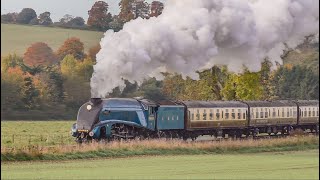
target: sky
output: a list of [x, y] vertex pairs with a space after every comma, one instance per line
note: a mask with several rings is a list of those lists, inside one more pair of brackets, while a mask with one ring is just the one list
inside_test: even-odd
[[[55, 22], [62, 18], [65, 14], [69, 14], [74, 16], [78, 16], [83, 17], [86, 21], [88, 17], [88, 11], [97, 0], [1, 0], [1, 14], [5, 14], [11, 12], [20, 12], [24, 8], [32, 8], [36, 11], [37, 15], [48, 10], [51, 14], [51, 19]], [[109, 11], [113, 14], [119, 14], [119, 9], [118, 4], [120, 0], [103, 0], [109, 4]], [[150, 3], [154, 0], [145, 0]], [[166, 0], [159, 0], [163, 2]]]

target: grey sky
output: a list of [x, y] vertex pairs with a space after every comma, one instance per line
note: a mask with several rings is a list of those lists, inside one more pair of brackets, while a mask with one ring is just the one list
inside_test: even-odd
[[[61, 18], [66, 14], [70, 14], [70, 15], [83, 17], [86, 21], [88, 17], [87, 12], [97, 0], [1, 0], [1, 15], [10, 12], [20, 12], [24, 8], [32, 8], [36, 11], [38, 15], [43, 12], [47, 11], [51, 12], [51, 17], [54, 22], [59, 20]], [[118, 4], [120, 0], [105, 0], [109, 5], [109, 9], [112, 14], [118, 14], [119, 10]], [[145, 0], [148, 2], [152, 2], [154, 0]], [[159, 0], [163, 2], [166, 0]]]

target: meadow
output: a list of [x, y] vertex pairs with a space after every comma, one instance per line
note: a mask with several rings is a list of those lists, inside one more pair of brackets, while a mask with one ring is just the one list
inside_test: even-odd
[[74, 37], [78, 37], [83, 42], [85, 47], [86, 52], [89, 48], [98, 44], [103, 36], [103, 32], [100, 32], [84, 30], [67, 29], [52, 27], [46, 27], [25, 25], [7, 24], [1, 24], [1, 56], [4, 56], [10, 53], [15, 53], [18, 55], [23, 55], [27, 48], [32, 44], [36, 42], [42, 42], [46, 43], [55, 51], [60, 47], [67, 38]]
[[70, 134], [72, 124], [75, 123], [75, 120], [71, 121], [1, 121], [1, 147], [22, 147], [30, 145], [37, 145], [46, 146], [66, 144], [74, 144], [74, 138]]
[[319, 150], [310, 150], [306, 151], [283, 152], [269, 153], [248, 154], [200, 155], [164, 156], [154, 156], [127, 158], [83, 160], [66, 161], [58, 162], [36, 162], [2, 163], [1, 168], [1, 179], [305, 179], [319, 179]]

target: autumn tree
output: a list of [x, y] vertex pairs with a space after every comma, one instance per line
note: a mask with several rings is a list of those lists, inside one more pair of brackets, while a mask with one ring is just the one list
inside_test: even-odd
[[38, 80], [38, 83], [37, 88], [40, 89], [40, 94], [42, 101], [49, 103], [56, 103], [63, 102], [64, 98], [64, 93], [63, 78], [58, 66], [50, 66], [52, 67], [47, 67], [40, 73], [36, 75]]
[[93, 64], [94, 64], [92, 59], [88, 58], [86, 58], [82, 61], [77, 62], [76, 71], [79, 77], [82, 77], [84, 80], [89, 81], [90, 81], [91, 78], [93, 73]]
[[121, 0], [119, 3], [120, 8], [119, 19], [124, 23], [128, 22], [133, 19], [134, 19], [134, 15], [135, 16], [133, 12], [132, 5], [134, 1], [135, 0]]
[[177, 74], [173, 74], [165, 73], [164, 75], [165, 77], [163, 81], [162, 91], [168, 98], [173, 99], [179, 99], [179, 96], [182, 94], [184, 94], [185, 86], [185, 82], [181, 75]]
[[62, 59], [67, 55], [70, 54], [74, 57], [79, 60], [83, 59], [85, 55], [84, 52], [84, 46], [83, 42], [81, 42], [79, 38], [74, 37], [70, 37], [72, 38], [67, 39], [62, 46], [58, 49], [57, 54], [61, 60]]
[[92, 47], [88, 50], [88, 56], [94, 61], [96, 61], [96, 56], [98, 52], [99, 52], [101, 48], [100, 44], [98, 44]]
[[29, 23], [32, 19], [37, 17], [37, 15], [35, 11], [31, 8], [25, 8], [18, 14], [17, 19], [17, 23], [24, 24], [29, 24]]
[[88, 11], [89, 17], [87, 22], [88, 26], [93, 27], [91, 28], [96, 29], [102, 31], [109, 29], [109, 24], [112, 20], [112, 16], [108, 11], [108, 5], [106, 2], [102, 1], [98, 1], [96, 2], [95, 2], [91, 9]]
[[7, 68], [13, 68], [17, 66], [21, 66], [23, 63], [23, 58], [15, 54], [9, 54], [9, 55], [2, 57], [1, 58], [1, 72], [5, 72], [9, 69]]
[[36, 102], [38, 95], [38, 90], [35, 88], [32, 77], [29, 73], [23, 72], [21, 68], [17, 66], [15, 67], [9, 67], [5, 73], [1, 71], [1, 90], [2, 88], [1, 95], [2, 99], [1, 104], [2, 105], [6, 108], [13, 109], [31, 109], [35, 107], [36, 106]]
[[38, 24], [41, 25], [45, 25], [45, 26], [53, 24], [52, 23], [52, 19], [50, 17], [51, 13], [49, 12], [43, 12], [45, 13], [41, 13], [38, 18]]
[[31, 67], [35, 67], [40, 66], [42, 65], [47, 66], [57, 63], [58, 61], [57, 57], [54, 54], [51, 48], [45, 43], [41, 42], [37, 42], [37, 43], [32, 44], [26, 51], [24, 55], [24, 63], [27, 65]]

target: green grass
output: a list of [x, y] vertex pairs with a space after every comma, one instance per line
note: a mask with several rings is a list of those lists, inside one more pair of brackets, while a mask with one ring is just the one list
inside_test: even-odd
[[45, 145], [68, 144], [74, 144], [74, 138], [70, 135], [71, 125], [76, 121], [1, 121], [1, 147], [21, 147], [29, 145]]
[[45, 42], [55, 51], [60, 47], [67, 38], [72, 37], [78, 37], [83, 42], [85, 46], [85, 50], [99, 43], [101, 38], [103, 37], [103, 33], [101, 32], [82, 30], [67, 29], [51, 27], [31, 26], [25, 25], [5, 24], [1, 24], [1, 56], [4, 56], [10, 53], [15, 53], [19, 55], [23, 55], [26, 50], [32, 43], [39, 42]]
[[308, 151], [277, 153], [244, 154], [232, 155], [198, 155], [147, 157], [142, 157], [115, 159], [82, 160], [58, 162], [36, 162], [2, 163], [1, 168], [1, 178], [4, 179], [319, 179], [319, 150]]

